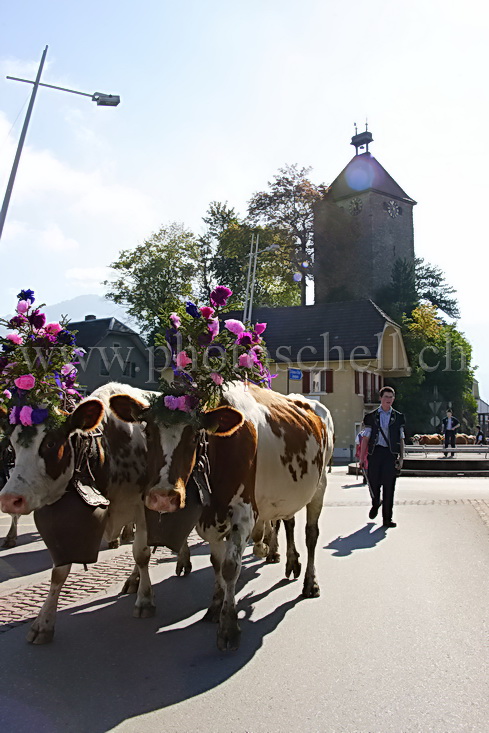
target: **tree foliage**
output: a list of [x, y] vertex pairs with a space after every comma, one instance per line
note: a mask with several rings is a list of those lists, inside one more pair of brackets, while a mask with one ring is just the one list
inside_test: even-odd
[[471, 363], [472, 347], [463, 334], [456, 329], [454, 325], [444, 323], [438, 315], [436, 306], [428, 304], [421, 304], [412, 310], [411, 317], [404, 316], [402, 325], [404, 341], [412, 370], [411, 377], [393, 380], [396, 390], [396, 408], [408, 412], [410, 433], [439, 432], [440, 423], [447, 407], [451, 406], [454, 412], [461, 421], [463, 429], [470, 431], [474, 427], [476, 419], [476, 403], [472, 393], [474, 373]]
[[126, 307], [129, 314], [138, 322], [144, 333], [148, 334], [157, 327], [163, 306], [191, 296], [195, 288], [195, 282], [200, 271], [199, 267], [201, 252], [193, 234], [182, 225], [177, 223], [162, 227], [147, 240], [133, 249], [121, 251], [117, 260], [109, 266], [115, 271], [114, 279], [103, 282], [109, 289], [105, 297]]
[[[235, 210], [222, 203], [212, 202], [203, 220], [208, 226], [205, 242], [209, 248], [207, 256], [206, 270], [209, 275], [209, 284], [204, 286], [204, 290], [214, 284], [225, 284], [233, 290], [233, 299], [244, 304], [250, 259], [250, 251], [252, 235], [259, 236], [259, 254], [256, 261], [255, 283], [253, 297], [254, 306], [298, 305], [300, 301], [300, 290], [293, 277], [293, 270], [290, 264], [295, 242], [281, 228], [253, 226], [239, 219]], [[272, 245], [274, 250], [268, 250]]]
[[248, 204], [248, 217], [251, 225], [262, 223], [283, 233], [286, 238], [293, 241], [294, 246], [291, 252], [291, 266], [295, 272], [301, 274], [301, 303], [306, 304], [306, 278], [312, 278], [313, 234], [313, 225], [314, 219], [313, 204], [323, 196], [326, 190], [325, 184], [315, 185], [307, 178], [311, 168], [299, 168], [295, 165], [288, 165], [279, 170], [273, 181], [268, 182], [269, 189], [254, 194]]

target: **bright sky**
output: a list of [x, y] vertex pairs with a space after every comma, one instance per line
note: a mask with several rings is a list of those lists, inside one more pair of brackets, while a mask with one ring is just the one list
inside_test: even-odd
[[198, 233], [203, 232], [201, 219], [211, 200], [226, 201], [244, 215], [250, 195], [263, 189], [282, 165], [312, 166], [313, 181], [331, 183], [355, 152], [349, 144], [355, 121], [362, 131], [366, 115], [374, 138], [370, 151], [417, 204], [415, 208], [415, 253], [443, 269], [448, 282], [456, 287], [463, 317], [458, 324], [472, 342], [483, 397], [489, 401], [489, 346], [486, 290], [487, 236], [483, 227], [489, 199], [489, 167], [484, 136], [489, 114], [487, 74], [489, 9], [483, 0], [412, 0], [409, 4], [382, 0], [338, 2], [327, 0], [188, 0], [181, 2], [162, 0], [86, 0], [82, 3], [24, 1], [4, 4], [0, 32], [0, 184], [3, 199], [32, 86], [4, 79], [8, 75], [34, 79], [45, 45], [50, 46], [41, 81], [82, 91], [120, 94], [119, 108], [98, 108], [90, 99], [41, 87], [36, 100], [0, 247], [1, 274], [0, 315], [11, 311], [19, 288], [33, 288], [42, 300], [52, 304], [84, 293], [104, 293], [100, 282], [121, 249], [135, 246], [166, 222], [179, 221]]

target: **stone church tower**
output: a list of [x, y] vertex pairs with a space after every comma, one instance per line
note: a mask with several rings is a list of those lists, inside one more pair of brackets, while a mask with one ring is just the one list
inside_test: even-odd
[[[372, 140], [372, 134], [367, 130], [352, 137], [351, 144], [355, 146], [356, 154], [330, 186], [325, 197], [314, 206], [315, 303], [363, 299], [369, 298], [375, 301], [377, 292], [384, 286], [390, 284], [393, 266], [397, 258], [414, 262], [413, 207], [417, 203], [407, 195], [367, 149]], [[366, 152], [358, 153], [365, 148]]]

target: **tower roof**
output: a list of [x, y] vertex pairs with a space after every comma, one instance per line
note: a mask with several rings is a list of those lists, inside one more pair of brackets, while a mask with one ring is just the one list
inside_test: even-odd
[[328, 196], [334, 201], [353, 196], [364, 191], [374, 191], [414, 205], [416, 201], [409, 197], [377, 160], [368, 151], [353, 158], [328, 188]]

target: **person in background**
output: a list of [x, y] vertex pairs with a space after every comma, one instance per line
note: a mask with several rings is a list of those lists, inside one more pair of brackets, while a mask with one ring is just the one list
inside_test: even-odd
[[485, 445], [486, 443], [485, 437], [480, 425], [477, 425], [476, 428], [477, 432], [475, 438], [475, 444], [478, 445]]
[[[403, 414], [393, 409], [392, 405], [395, 398], [395, 392], [392, 387], [386, 386], [380, 390], [380, 406], [375, 410], [365, 415], [360, 455], [360, 464], [362, 468], [366, 468], [369, 488], [372, 504], [369, 514], [369, 519], [375, 519], [382, 504], [383, 527], [388, 528], [398, 526], [392, 519], [396, 479], [402, 465], [404, 450], [404, 431], [405, 419]], [[365, 463], [368, 455], [368, 467]]]
[[[455, 448], [455, 440], [456, 432], [460, 424], [459, 420], [453, 415], [452, 411], [449, 407], [446, 411], [446, 417], [442, 421], [442, 430], [444, 437], [444, 448], [447, 449], [449, 444], [453, 448]], [[446, 451], [444, 454], [445, 458], [449, 455]], [[450, 457], [454, 458], [454, 453], [452, 452]]]

